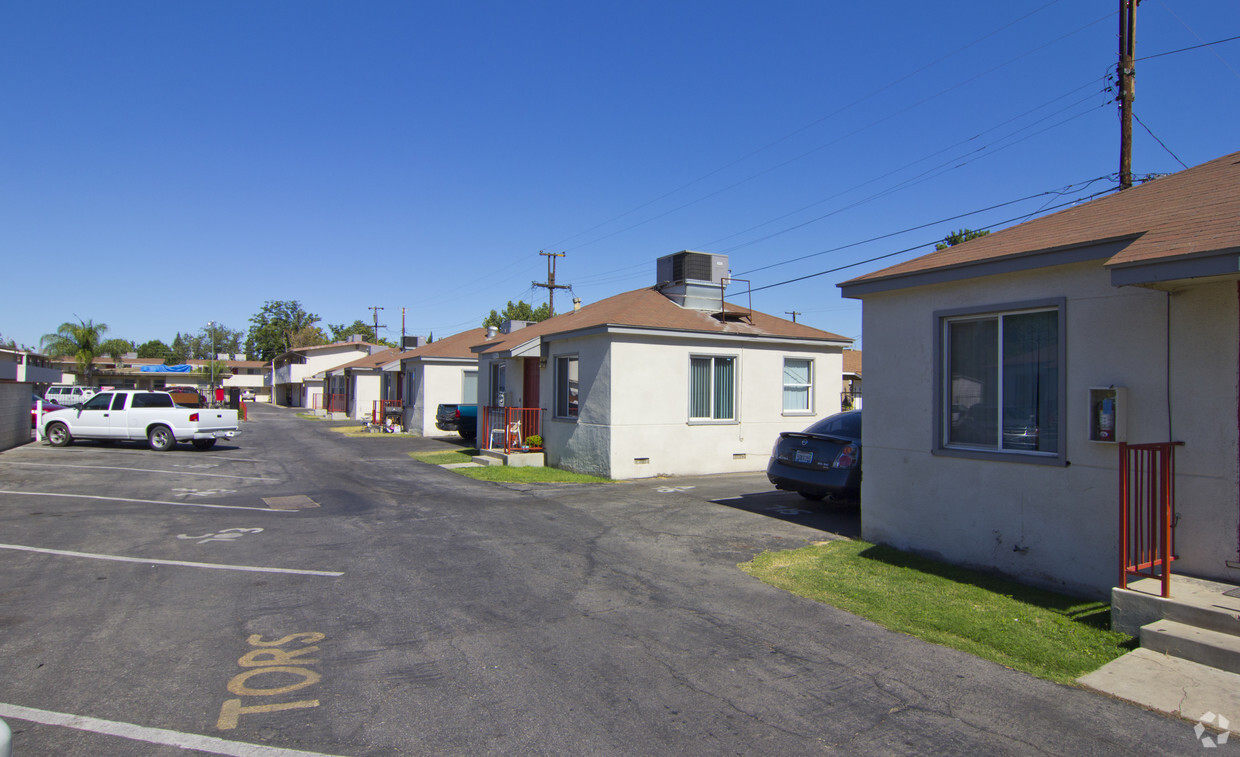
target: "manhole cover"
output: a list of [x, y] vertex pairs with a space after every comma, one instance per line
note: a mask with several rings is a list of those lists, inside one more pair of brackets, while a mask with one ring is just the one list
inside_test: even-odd
[[290, 496], [274, 497], [263, 498], [263, 500], [271, 509], [282, 510], [296, 510], [320, 507], [317, 503], [305, 495], [294, 495]]

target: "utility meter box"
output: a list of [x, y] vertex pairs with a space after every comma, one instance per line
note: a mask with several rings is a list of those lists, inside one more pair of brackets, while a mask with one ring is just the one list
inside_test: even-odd
[[1127, 392], [1125, 387], [1110, 386], [1090, 388], [1088, 406], [1090, 415], [1089, 422], [1089, 439], [1096, 442], [1115, 443], [1127, 440], [1126, 429], [1127, 424], [1126, 399]]

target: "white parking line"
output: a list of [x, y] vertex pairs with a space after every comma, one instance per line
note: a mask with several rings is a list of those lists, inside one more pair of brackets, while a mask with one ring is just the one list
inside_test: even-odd
[[112, 466], [73, 465], [57, 463], [44, 463], [17, 461], [6, 461], [6, 464], [45, 467], [114, 470], [151, 473], [182, 476], [187, 475], [259, 481], [270, 482], [279, 482], [279, 479], [249, 476], [238, 476], [223, 474], [214, 474], [208, 473], [132, 468]]
[[0, 703], [0, 716], [47, 725], [66, 727], [78, 730], [160, 745], [166, 745], [208, 753], [236, 757], [335, 757], [323, 753], [281, 748], [227, 740], [212, 737], [95, 718], [68, 714], [4, 703]]
[[[149, 457], [154, 454], [159, 454], [147, 449], [124, 449], [116, 447], [84, 447], [78, 446], [67, 448], [55, 448], [45, 445], [41, 447], [23, 447], [22, 451], [31, 454], [43, 454], [48, 456], [87, 455], [95, 453], [105, 453], [109, 456], [116, 455], [138, 455]], [[195, 458], [208, 458], [236, 462], [263, 463], [268, 461], [259, 459], [236, 457], [230, 454], [221, 452], [208, 453], [196, 450], [190, 454]]]
[[264, 507], [240, 506], [235, 506], [194, 502], [182, 502], [164, 501], [93, 495], [7, 490], [0, 490], [0, 494], [15, 495], [91, 499], [120, 502], [167, 505], [171, 506], [246, 510], [270, 513], [275, 512], [295, 512], [286, 510], [282, 511]]
[[273, 573], [335, 577], [344, 576], [343, 572], [246, 566], [157, 559], [136, 558], [120, 556], [33, 547], [9, 544], [0, 544], [0, 549], [83, 558], [144, 564], [153, 564], [248, 572]]

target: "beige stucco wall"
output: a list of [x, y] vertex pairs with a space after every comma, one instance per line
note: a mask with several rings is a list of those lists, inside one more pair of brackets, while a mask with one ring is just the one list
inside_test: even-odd
[[352, 385], [350, 393], [350, 401], [352, 405], [351, 417], [356, 420], [367, 421], [373, 419], [374, 401], [381, 399], [381, 379], [382, 375], [380, 371], [368, 372], [351, 372]]
[[[996, 568], [1029, 581], [1087, 594], [1104, 595], [1118, 577], [1118, 445], [1088, 441], [1088, 388], [1115, 385], [1128, 388], [1128, 442], [1167, 441], [1168, 343], [1170, 347], [1173, 436], [1187, 443], [1177, 455], [1180, 522], [1178, 571], [1209, 577], [1238, 578], [1223, 562], [1237, 557], [1237, 311], [1235, 282], [1195, 285], [1170, 294], [1171, 336], [1167, 335], [1168, 294], [1158, 290], [1112, 287], [1100, 263], [1086, 263], [1027, 273], [1003, 275], [865, 296], [863, 318], [866, 343], [866, 402], [864, 422], [863, 538], [968, 564]], [[993, 307], [1053, 297], [1066, 297], [1066, 426], [1061, 435], [1068, 467], [933, 456], [935, 311], [964, 307]]]
[[[544, 408], [554, 408], [554, 357], [567, 354], [578, 354], [582, 407], [577, 422], [556, 420], [549, 410], [545, 436], [550, 465], [622, 479], [667, 475], [687, 475], [764, 470], [775, 439], [780, 431], [802, 429], [814, 420], [839, 411], [840, 347], [806, 348], [804, 344], [755, 345], [745, 340], [691, 340], [645, 336], [596, 336], [553, 342], [541, 390]], [[689, 423], [689, 356], [735, 356], [738, 361], [738, 422]], [[814, 413], [785, 415], [782, 408], [783, 361], [785, 357], [814, 359]]]
[[457, 432], [445, 432], [435, 427], [435, 416], [439, 404], [476, 404], [477, 397], [463, 397], [463, 378], [466, 371], [477, 371], [477, 366], [459, 363], [447, 364], [424, 362], [406, 364], [405, 369], [407, 376], [406, 392], [405, 420], [408, 432], [426, 436], [454, 436]]

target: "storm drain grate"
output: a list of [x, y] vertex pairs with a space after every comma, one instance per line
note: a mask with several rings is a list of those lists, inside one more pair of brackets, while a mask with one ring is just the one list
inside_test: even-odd
[[271, 497], [263, 498], [263, 500], [271, 509], [282, 510], [296, 510], [312, 508], [316, 508], [320, 505], [305, 495], [291, 495], [293, 496]]
[[1224, 591], [1222, 595], [1235, 598], [1240, 598], [1240, 588]]

